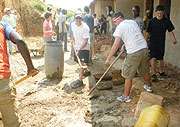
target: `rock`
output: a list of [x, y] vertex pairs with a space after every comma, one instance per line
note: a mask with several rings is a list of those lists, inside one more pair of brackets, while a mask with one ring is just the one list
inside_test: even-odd
[[155, 105], [162, 105], [163, 103], [163, 97], [159, 96], [161, 95], [157, 95], [150, 93], [146, 92], [142, 92], [140, 96], [140, 98], [137, 105], [135, 113], [135, 117], [139, 117], [140, 114], [143, 109], [150, 106]]
[[136, 120], [133, 118], [126, 117], [128, 118], [124, 118], [122, 121], [122, 127], [134, 127], [136, 123]]
[[97, 87], [98, 90], [105, 90], [112, 89], [112, 82], [111, 81], [107, 81], [105, 82], [100, 82], [98, 86]]

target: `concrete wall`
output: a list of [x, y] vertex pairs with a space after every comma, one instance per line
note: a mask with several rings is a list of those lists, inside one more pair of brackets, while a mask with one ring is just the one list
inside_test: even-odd
[[106, 6], [110, 5], [110, 6], [114, 7], [113, 3], [114, 5], [113, 0], [95, 0], [94, 2], [94, 4], [95, 2], [94, 7], [95, 5], [94, 10], [97, 15], [97, 18], [102, 18], [100, 17], [103, 13], [105, 16], [106, 17], [107, 17], [106, 10]]
[[172, 22], [175, 27], [174, 33], [177, 41], [177, 43], [175, 46], [172, 42], [172, 40], [168, 32], [167, 31], [166, 40], [166, 47], [165, 58], [165, 62], [172, 64], [174, 66], [178, 66], [176, 67], [180, 68], [180, 21], [179, 23], [180, 15], [180, 1], [178, 0], [171, 0], [171, 7], [170, 14], [170, 18]]
[[120, 11], [124, 14], [125, 18], [130, 19], [132, 19], [132, 15], [131, 11], [133, 6], [138, 5], [140, 8], [140, 16], [143, 17], [144, 15], [145, 10], [144, 9], [145, 5], [145, 1], [141, 0], [116, 0], [115, 9], [116, 13], [118, 11]]

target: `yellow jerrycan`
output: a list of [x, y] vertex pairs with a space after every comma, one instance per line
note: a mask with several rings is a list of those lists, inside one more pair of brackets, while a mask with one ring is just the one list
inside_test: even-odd
[[170, 118], [168, 113], [159, 105], [154, 105], [149, 107], [148, 107], [144, 109], [143, 109], [135, 126], [136, 127], [168, 127], [168, 125]]

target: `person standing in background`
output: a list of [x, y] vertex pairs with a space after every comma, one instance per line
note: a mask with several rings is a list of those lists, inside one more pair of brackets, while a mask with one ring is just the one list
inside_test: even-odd
[[150, 15], [150, 10], [146, 10], [146, 14], [143, 19], [144, 25], [144, 27], [143, 34], [146, 39], [146, 31], [148, 27], [151, 16]]
[[156, 14], [157, 16], [150, 20], [147, 31], [146, 36], [147, 34], [146, 41], [148, 42], [149, 46], [151, 61], [152, 77], [152, 81], [154, 81], [154, 82], [158, 80], [157, 78], [156, 71], [156, 61], [159, 60], [159, 73], [160, 77], [167, 78], [168, 78], [167, 74], [165, 74], [164, 69], [164, 61], [163, 61], [165, 50], [165, 43], [166, 31], [168, 30], [169, 33], [172, 39], [173, 44], [176, 44], [177, 42], [174, 35], [173, 30], [175, 29], [171, 21], [168, 19], [164, 17], [164, 8], [162, 5], [158, 5], [156, 8]]
[[[71, 40], [72, 37], [72, 26], [71, 26], [74, 21], [74, 17], [75, 16], [71, 17], [69, 25], [69, 36]], [[74, 55], [74, 49], [72, 44], [71, 43], [71, 48], [70, 59], [73, 59]], [[79, 11], [78, 9], [79, 13], [81, 13], [80, 10]], [[76, 15], [77, 10], [75, 13]]]
[[[2, 21], [5, 22], [6, 22], [11, 25], [11, 26], [16, 32], [16, 22], [19, 16], [18, 16], [16, 11], [12, 11], [11, 12], [11, 8], [5, 8], [4, 10], [5, 14], [2, 18]], [[12, 44], [15, 46], [15, 51], [18, 52], [18, 48], [17, 45], [11, 42], [11, 40], [8, 40], [9, 53], [12, 54]], [[13, 12], [14, 14], [11, 13]]]
[[99, 28], [99, 22], [96, 16], [96, 14], [94, 14], [94, 27], [99, 35], [101, 36], [101, 35], [98, 28]]
[[107, 26], [106, 19], [102, 13], [101, 17], [100, 22], [101, 20], [101, 35], [102, 35], [103, 30], [105, 35], [106, 33]]
[[58, 42], [60, 38], [59, 37], [59, 22], [58, 21], [60, 16], [61, 10], [61, 8], [57, 8], [55, 14], [54, 13], [55, 25], [55, 31], [57, 36], [57, 40]]
[[140, 7], [138, 6], [134, 6], [132, 9], [133, 20], [136, 21], [136, 22], [141, 30], [142, 34], [143, 33], [144, 25], [144, 23], [142, 19], [139, 14], [140, 12]]
[[109, 24], [109, 31], [111, 38], [113, 35], [113, 28], [115, 27], [112, 20], [112, 16], [114, 13], [114, 11], [113, 11], [111, 6], [107, 6], [106, 9], [108, 18], [107, 16], [107, 20]]
[[65, 15], [67, 14], [67, 10], [63, 9], [62, 12], [62, 13], [59, 18], [59, 29], [60, 37], [60, 41], [63, 43], [64, 40], [64, 51], [67, 52], [68, 51], [67, 48], [67, 29], [66, 25], [67, 17]]
[[90, 36], [90, 46], [91, 44], [90, 49], [90, 62], [92, 62], [92, 58], [94, 60], [96, 60], [100, 58], [95, 55], [96, 53], [95, 45], [94, 30], [94, 20], [93, 16], [89, 13], [89, 7], [87, 6], [85, 6], [84, 9], [85, 16], [84, 16], [83, 20], [88, 26], [90, 30], [89, 32]]

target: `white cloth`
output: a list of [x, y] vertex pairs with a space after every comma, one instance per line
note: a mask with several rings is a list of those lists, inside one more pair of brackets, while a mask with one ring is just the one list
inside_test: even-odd
[[60, 16], [60, 14], [56, 13], [55, 16], [55, 25], [57, 26], [58, 21]]
[[99, 22], [97, 18], [94, 18], [94, 26], [98, 26]]
[[[59, 21], [58, 19], [59, 23], [59, 33], [63, 33], [61, 32], [67, 33], [67, 29], [66, 24], [67, 17], [63, 14], [62, 13], [59, 17]], [[64, 26], [64, 31], [63, 29]]]
[[82, 25], [81, 26], [77, 26], [76, 23], [77, 22], [73, 22], [71, 26], [72, 28], [73, 33], [75, 42], [75, 49], [78, 50], [79, 50], [84, 41], [84, 39], [88, 38], [88, 41], [86, 45], [82, 50], [89, 50], [90, 48], [90, 41], [89, 28], [87, 24], [83, 22], [82, 21]]
[[120, 37], [123, 41], [125, 43], [125, 47], [127, 51], [128, 54], [130, 54], [140, 50], [144, 48], [147, 48], [147, 43], [143, 36], [141, 31], [139, 27], [135, 21], [131, 20], [125, 20], [121, 22], [117, 27], [113, 35], [115, 37]]
[[143, 32], [144, 24], [143, 19], [139, 16], [135, 18], [133, 18], [134, 22], [135, 20], [141, 30], [141, 32]]
[[111, 34], [113, 27], [114, 29], [114, 24], [111, 16], [108, 16], [107, 20], [109, 23], [109, 31]]
[[16, 22], [18, 17], [17, 16], [17, 15], [10, 14], [10, 15], [5, 14], [2, 18], [3, 23], [4, 22], [7, 22], [9, 24], [14, 28], [16, 27]]

